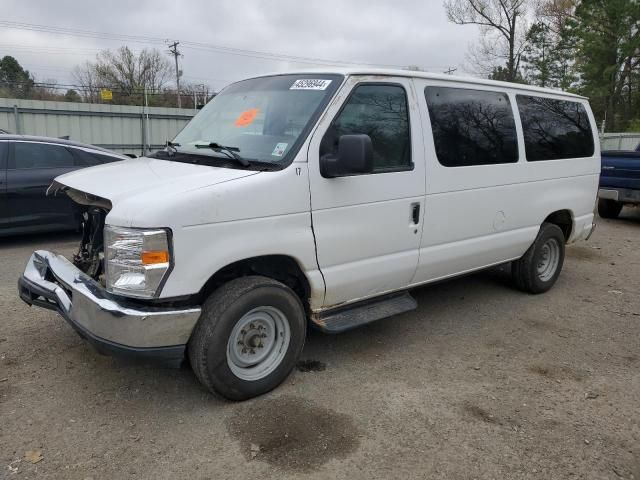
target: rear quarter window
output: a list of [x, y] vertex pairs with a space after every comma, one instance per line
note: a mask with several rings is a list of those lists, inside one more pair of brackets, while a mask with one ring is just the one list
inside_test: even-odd
[[7, 168], [7, 161], [8, 143], [6, 142], [0, 142], [0, 170], [3, 170]]
[[83, 150], [76, 148], [71, 149], [75, 157], [76, 161], [76, 165], [83, 167], [93, 166], [120, 160], [119, 158], [107, 155], [100, 154], [95, 152], [91, 152]]
[[594, 152], [593, 134], [586, 109], [580, 102], [560, 100], [542, 97], [517, 95], [516, 99], [523, 129], [526, 155], [527, 161], [539, 161], [591, 157]]

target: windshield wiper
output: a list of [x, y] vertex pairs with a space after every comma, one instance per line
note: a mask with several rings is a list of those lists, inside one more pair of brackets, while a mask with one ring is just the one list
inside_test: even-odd
[[211, 142], [207, 144], [196, 144], [195, 147], [201, 149], [208, 148], [218, 153], [222, 153], [230, 158], [235, 160], [239, 163], [244, 167], [247, 167], [251, 164], [248, 160], [242, 157], [237, 153], [241, 149], [234, 147], [224, 146], [214, 142]]

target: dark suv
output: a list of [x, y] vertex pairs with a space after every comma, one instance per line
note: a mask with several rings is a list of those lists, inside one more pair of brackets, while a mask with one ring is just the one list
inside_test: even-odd
[[128, 157], [94, 146], [55, 138], [0, 134], [0, 236], [49, 230], [75, 229], [80, 226], [80, 211], [78, 205], [65, 196], [46, 196], [47, 189], [55, 177], [71, 171], [110, 162], [124, 160]]

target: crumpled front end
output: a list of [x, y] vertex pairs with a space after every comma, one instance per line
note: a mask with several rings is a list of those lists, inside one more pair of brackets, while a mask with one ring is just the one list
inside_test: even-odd
[[188, 339], [200, 315], [200, 307], [174, 308], [140, 304], [128, 301], [110, 294], [96, 281], [62, 256], [51, 252], [39, 250], [33, 253], [18, 283], [19, 295], [27, 304], [57, 311], [78, 333], [102, 353], [156, 361], [172, 366], [179, 366], [183, 360]]

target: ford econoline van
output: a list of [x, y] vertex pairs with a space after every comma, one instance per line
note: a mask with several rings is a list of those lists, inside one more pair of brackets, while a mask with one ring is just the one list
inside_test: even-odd
[[187, 359], [204, 387], [230, 399], [245, 399], [270, 391], [287, 377], [301, 353], [309, 326], [333, 334], [417, 308], [409, 289], [510, 261], [515, 286], [535, 295], [550, 290], [561, 272], [566, 244], [588, 238], [592, 231], [600, 165], [600, 151], [593, 114], [585, 97], [516, 84], [407, 71], [346, 69], [341, 71], [280, 74], [252, 78], [229, 85], [204, 107], [164, 149], [148, 157], [97, 166], [58, 177], [48, 190], [51, 195], [66, 195], [84, 207], [84, 233], [77, 253], [70, 259], [48, 251], [34, 251], [19, 282], [19, 294], [26, 303], [58, 311], [78, 333], [100, 351], [178, 365]]

